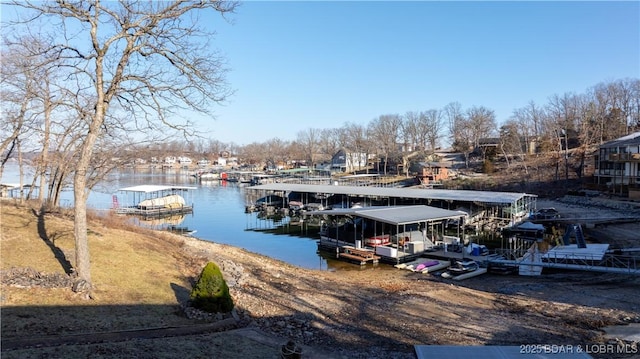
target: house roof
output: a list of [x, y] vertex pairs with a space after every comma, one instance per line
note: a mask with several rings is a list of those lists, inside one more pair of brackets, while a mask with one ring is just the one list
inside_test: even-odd
[[498, 137], [493, 137], [489, 138], [482, 138], [478, 140], [478, 145], [483, 146], [494, 146], [499, 144], [500, 142], [500, 138]]
[[452, 163], [450, 162], [435, 162], [432, 161], [428, 162], [419, 162], [420, 165], [424, 167], [439, 167], [450, 168], [452, 167]]
[[640, 132], [636, 132], [631, 134], [630, 134], [608, 142], [600, 146], [600, 148], [611, 148], [631, 146], [640, 145]]

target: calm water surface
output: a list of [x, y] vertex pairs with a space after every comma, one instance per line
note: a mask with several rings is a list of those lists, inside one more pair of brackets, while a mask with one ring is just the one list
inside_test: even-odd
[[[188, 203], [193, 203], [194, 209], [193, 213], [160, 221], [148, 221], [140, 224], [157, 228], [173, 226], [197, 231], [194, 236], [204, 240], [228, 244], [284, 261], [291, 264], [306, 268], [324, 270], [361, 270], [360, 266], [342, 262], [331, 258], [331, 254], [319, 253], [317, 249], [318, 228], [313, 226], [305, 227], [288, 223], [288, 218], [278, 221], [259, 219], [257, 213], [245, 213], [245, 195], [246, 187], [237, 184], [214, 181], [200, 183], [190, 176], [188, 171], [152, 169], [146, 170], [135, 170], [131, 169], [115, 173], [93, 189], [87, 204], [94, 209], [105, 210], [112, 207], [112, 198], [115, 193], [121, 206], [127, 204], [127, 197], [117, 191], [120, 188], [143, 184], [166, 185], [183, 185], [197, 187], [184, 197]], [[4, 183], [18, 183], [17, 170], [9, 165], [0, 181]], [[66, 191], [62, 196], [61, 204], [71, 206], [73, 202], [73, 195], [71, 191]], [[371, 264], [362, 269], [371, 269]]]

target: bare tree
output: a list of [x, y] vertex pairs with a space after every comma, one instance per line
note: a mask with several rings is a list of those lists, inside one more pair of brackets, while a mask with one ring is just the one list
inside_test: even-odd
[[209, 9], [222, 14], [233, 12], [237, 5], [233, 2], [214, 1], [208, 2], [175, 1], [165, 2], [140, 2], [134, 1], [104, 2], [94, 1], [56, 2], [14, 1], [11, 5], [28, 9], [27, 18], [13, 26], [38, 26], [38, 21], [50, 21], [52, 31], [62, 32], [47, 49], [48, 53], [56, 55], [60, 67], [67, 70], [69, 90], [75, 92], [80, 102], [77, 106], [90, 109], [78, 156], [74, 177], [74, 205], [75, 269], [78, 277], [74, 290], [91, 293], [90, 257], [88, 248], [86, 211], [87, 185], [95, 146], [111, 127], [130, 131], [143, 130], [158, 133], [165, 126], [188, 134], [191, 123], [187, 120], [179, 121], [175, 118], [175, 109], [188, 109], [207, 113], [211, 110], [209, 104], [224, 101], [229, 92], [223, 77], [225, 73], [221, 59], [211, 52], [206, 41], [211, 34], [198, 27], [200, 11]]
[[[524, 149], [525, 145], [523, 142], [524, 136], [519, 132], [520, 124], [517, 120], [512, 118], [500, 127], [500, 149], [507, 163], [507, 168], [511, 167], [512, 160], [518, 155], [521, 159], [524, 164]], [[527, 173], [527, 167], [525, 163], [524, 168]]]
[[424, 138], [424, 132], [419, 130], [420, 113], [415, 111], [407, 111], [403, 117], [402, 127], [403, 129], [403, 134], [406, 142], [412, 145], [415, 149], [424, 150], [426, 141], [426, 138]]
[[438, 142], [442, 136], [443, 122], [443, 116], [442, 111], [436, 109], [432, 109], [421, 113], [420, 116], [420, 129], [424, 132], [427, 142], [429, 145], [429, 150], [434, 151], [436, 150]]
[[544, 113], [531, 101], [526, 107], [515, 109], [512, 114], [508, 122], [513, 121], [516, 125], [524, 146], [522, 150], [524, 154], [529, 154], [536, 151], [532, 143], [537, 140], [540, 135], [541, 127], [541, 122], [544, 117]]
[[388, 169], [388, 164], [390, 159], [399, 156], [398, 141], [402, 121], [400, 116], [396, 114], [390, 114], [388, 115], [382, 115], [370, 122], [368, 129], [369, 137], [375, 144], [380, 154], [382, 154], [384, 158], [384, 173], [386, 176]]
[[456, 142], [457, 138], [456, 126], [456, 122], [464, 118], [464, 113], [461, 104], [457, 102], [451, 102], [444, 107], [442, 111], [443, 111], [445, 119], [447, 122], [449, 133], [450, 142], [452, 143]]
[[247, 145], [243, 146], [239, 153], [245, 163], [257, 166], [267, 162], [267, 144], [254, 142]]
[[572, 93], [566, 93], [562, 96], [555, 94], [551, 96], [546, 111], [552, 124], [551, 129], [552, 137], [554, 134], [558, 143], [559, 151], [563, 153], [556, 157], [564, 159], [564, 166], [565, 180], [569, 179], [569, 143], [571, 134], [575, 134], [579, 133], [580, 121], [578, 112], [579, 106], [579, 101], [578, 96]]
[[[353, 123], [346, 123], [343, 128], [345, 136], [343, 145], [349, 152], [354, 154], [359, 157], [362, 153], [368, 159], [375, 149], [368, 140], [368, 136], [367, 129], [361, 125]], [[352, 163], [358, 163], [356, 170], [361, 170], [361, 161], [357, 161], [357, 158], [352, 158]], [[367, 166], [367, 171], [368, 173], [369, 166]]]
[[324, 129], [320, 130], [320, 134], [318, 140], [319, 149], [324, 158], [331, 158], [341, 147], [341, 135], [342, 131], [340, 129], [333, 128], [329, 129]]
[[321, 130], [312, 128], [307, 129], [309, 130], [298, 132], [296, 140], [299, 146], [303, 149], [305, 158], [311, 168], [315, 167], [315, 158], [320, 148], [320, 142]]
[[271, 170], [276, 169], [280, 163], [285, 162], [288, 157], [288, 148], [289, 144], [281, 139], [277, 138], [272, 138], [266, 142], [263, 146], [258, 146], [253, 150], [259, 150], [263, 152], [260, 156], [264, 159], [260, 162], [265, 164], [266, 168]]
[[475, 106], [467, 110], [467, 115], [473, 138], [472, 138], [474, 147], [478, 148], [480, 139], [489, 137], [496, 132], [496, 120], [494, 111], [482, 106]]
[[0, 154], [2, 158], [0, 162], [0, 178], [2, 177], [4, 166], [13, 153], [17, 150], [20, 137], [27, 134], [32, 119], [31, 114], [33, 105], [32, 101], [36, 93], [36, 87], [39, 79], [26, 49], [19, 48], [11, 46], [6, 37], [3, 37], [2, 55], [0, 84], [1, 84], [0, 108], [2, 112], [3, 124], [0, 128]]

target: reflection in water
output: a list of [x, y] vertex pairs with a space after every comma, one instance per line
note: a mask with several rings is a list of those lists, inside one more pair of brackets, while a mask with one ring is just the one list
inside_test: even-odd
[[[194, 210], [191, 214], [144, 220], [137, 218], [141, 226], [158, 226], [162, 229], [187, 229], [195, 232], [194, 236], [201, 239], [240, 247], [252, 252], [262, 254], [300, 267], [323, 270], [380, 270], [387, 267], [383, 265], [373, 267], [369, 265], [363, 267], [335, 260], [330, 253], [318, 253], [317, 245], [319, 224], [302, 221], [298, 218], [292, 220], [288, 217], [262, 218], [256, 212], [245, 213], [246, 200], [244, 184], [219, 181], [207, 181], [200, 183], [186, 170], [157, 169], [127, 169], [114, 173], [93, 189], [89, 197], [88, 206], [95, 209], [109, 210], [112, 206], [112, 196], [121, 188], [137, 185], [185, 185], [197, 187], [192, 195]], [[64, 191], [62, 200], [72, 204], [73, 196], [72, 191]], [[5, 174], [10, 172], [10, 168], [5, 168]]]
[[159, 217], [135, 217], [134, 223], [144, 227], [155, 229], [163, 229], [169, 226], [175, 226], [181, 224], [185, 218], [185, 214], [174, 214], [169, 216]]
[[182, 224], [185, 219], [185, 214], [173, 214], [169, 215], [156, 217], [149, 217], [131, 216], [131, 222], [136, 225], [155, 230], [164, 230], [183, 235], [193, 236], [197, 231], [189, 228], [183, 225]]

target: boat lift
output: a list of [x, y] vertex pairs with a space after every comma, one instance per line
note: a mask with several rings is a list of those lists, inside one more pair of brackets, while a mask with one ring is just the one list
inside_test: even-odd
[[[157, 217], [175, 214], [193, 213], [193, 204], [190, 205], [185, 202], [183, 197], [187, 194], [189, 190], [193, 190], [197, 187], [183, 186], [149, 185], [141, 185], [137, 186], [129, 187], [119, 189], [118, 192], [128, 199], [125, 201], [120, 201], [116, 195], [114, 195], [113, 202], [113, 209], [116, 213], [121, 214], [137, 215], [145, 217]], [[123, 207], [120, 203], [126, 203]]]
[[533, 257], [526, 255], [517, 259], [513, 260], [498, 258], [490, 258], [488, 261], [489, 265], [515, 266], [521, 269], [526, 268], [532, 269], [529, 273], [540, 274], [542, 268], [550, 268], [624, 274], [636, 275], [640, 275], [640, 258], [625, 254], [613, 254], [608, 248], [609, 244], [590, 244], [582, 247], [578, 244], [565, 245], [555, 246], [545, 253], [539, 252], [535, 254], [531, 254]]

